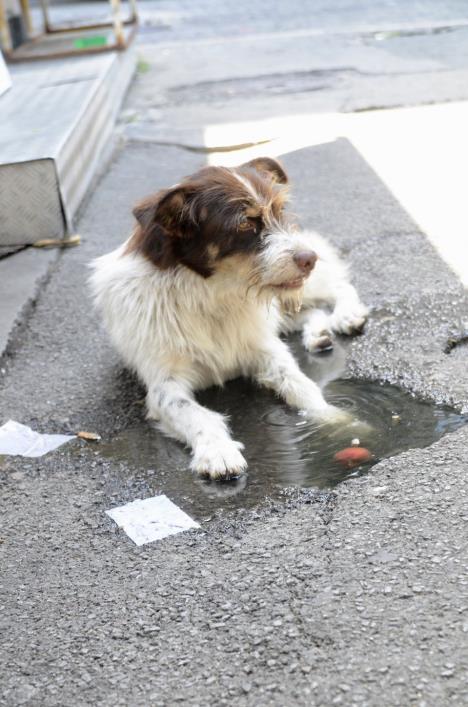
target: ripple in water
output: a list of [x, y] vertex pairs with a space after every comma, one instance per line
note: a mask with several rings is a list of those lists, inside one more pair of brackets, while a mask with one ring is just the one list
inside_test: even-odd
[[[267, 496], [277, 496], [285, 486], [330, 488], [347, 478], [365, 473], [380, 459], [392, 456], [410, 448], [429, 446], [444, 434], [459, 427], [468, 420], [452, 410], [420, 401], [395, 387], [373, 383], [337, 379], [343, 370], [344, 351], [340, 346], [332, 355], [310, 356], [297, 347], [295, 351], [304, 371], [323, 387], [328, 401], [351, 412], [360, 421], [343, 429], [306, 421], [271, 394], [243, 380], [232, 381], [222, 389], [210, 389], [199, 396], [200, 403], [229, 415], [234, 438], [243, 442], [249, 466], [248, 475], [234, 482], [212, 483], [200, 480], [187, 471], [189, 457], [187, 451], [145, 424], [124, 431], [112, 441], [100, 445], [101, 453], [142, 471], [153, 493], [167, 493], [187, 511], [199, 517], [219, 507], [230, 508], [254, 506]], [[361, 446], [368, 448], [373, 456], [371, 461], [358, 467], [346, 468], [334, 459], [335, 453], [351, 445], [352, 438], [358, 438]]]

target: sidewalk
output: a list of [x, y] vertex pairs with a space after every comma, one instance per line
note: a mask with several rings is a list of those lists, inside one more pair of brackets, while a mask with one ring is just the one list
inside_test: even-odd
[[[467, 660], [462, 607], [465, 593], [465, 531], [467, 427], [426, 450], [411, 450], [373, 468], [367, 478], [354, 479], [327, 494], [300, 493], [287, 504], [231, 515], [220, 509], [212, 518], [199, 517], [203, 531], [136, 549], [110, 522], [103, 510], [158, 493], [159, 473], [186, 475], [186, 491], [177, 501], [188, 511], [194, 479], [187, 473], [187, 451], [157, 435], [154, 469], [141, 468], [137, 449], [120, 463], [99, 453], [99, 448], [73, 444], [39, 460], [6, 460], [0, 470], [5, 485], [3, 527], [4, 603], [9, 617], [28, 616], [11, 624], [3, 646], [10, 668], [4, 679], [4, 704], [98, 703], [103, 705], [200, 704], [200, 694], [209, 704], [339, 704], [400, 705], [404, 702], [445, 705], [465, 702], [464, 666]], [[325, 228], [348, 254], [362, 297], [375, 308], [366, 334], [354, 343], [349, 353], [349, 371], [396, 382], [436, 398], [468, 400], [463, 351], [442, 354], [448, 318], [466, 309], [466, 296], [447, 267], [349, 143], [340, 141], [290, 154], [284, 162], [294, 184], [295, 202], [304, 223]], [[152, 188], [172, 183], [204, 162], [200, 156], [173, 148], [136, 144], [123, 150], [92, 198], [80, 224], [84, 246], [66, 252], [40, 300], [16, 356], [8, 361], [2, 384], [2, 407], [11, 417], [45, 431], [92, 430], [111, 441], [122, 428], [145, 425], [141, 387], [121, 368], [83, 294], [89, 259], [121, 242], [132, 224], [127, 205]], [[418, 253], [419, 267], [408, 273], [408, 252]]]
[[[214, 496], [213, 512], [195, 515], [196, 496], [205, 492], [187, 470], [188, 450], [152, 430], [145, 419], [144, 390], [123, 367], [107, 340], [87, 296], [88, 261], [120, 244], [132, 228], [131, 206], [143, 196], [173, 183], [208, 162], [233, 164], [261, 149], [279, 155], [292, 180], [292, 209], [304, 225], [326, 233], [348, 261], [359, 292], [372, 311], [366, 332], [349, 346], [345, 375], [391, 383], [427, 400], [468, 410], [465, 342], [446, 352], [448, 339], [463, 327], [467, 310], [464, 250], [456, 261], [447, 246], [464, 216], [452, 160], [466, 168], [460, 147], [468, 89], [459, 79], [468, 72], [464, 28], [376, 39], [375, 34], [414, 10], [405, 3], [355, 5], [347, 15], [345, 2], [300, 4], [302, 15], [287, 8], [277, 26], [262, 0], [228, 6], [208, 0], [198, 3], [158, 1], [168, 28], [156, 27], [157, 12], [148, 3], [139, 42], [140, 68], [116, 129], [126, 140], [90, 196], [79, 223], [82, 246], [62, 253], [1, 370], [0, 393], [4, 415], [45, 432], [98, 431], [104, 441], [93, 445], [77, 440], [40, 459], [0, 458], [3, 507], [0, 550], [4, 577], [0, 600], [5, 612], [3, 702], [8, 706], [81, 704], [142, 707], [149, 705], [332, 705], [381, 707], [461, 705], [467, 703], [466, 538], [468, 426], [425, 449], [412, 449], [377, 464], [366, 477], [353, 478], [331, 491], [289, 489], [280, 500], [232, 513], [224, 496]], [[156, 495], [173, 474], [185, 480], [175, 501], [198, 521], [202, 529], [136, 548], [104, 513], [131, 500]], [[459, 23], [462, 5], [427, 2], [411, 20], [416, 25]], [[155, 452], [150, 465], [143, 462], [139, 444], [120, 447], [120, 456], [104, 453], [122, 431], [142, 429]], [[417, 80], [424, 89], [413, 100], [435, 100], [458, 99], [452, 104], [344, 114], [347, 109], [404, 104]], [[271, 142], [241, 151], [213, 149], [266, 139]], [[418, 179], [423, 180], [427, 206], [416, 199]], [[426, 156], [424, 126], [434, 141]], [[444, 165], [442, 179], [434, 169], [434, 161]], [[253, 467], [246, 484], [256, 482]], [[263, 441], [261, 414], [257, 437]]]

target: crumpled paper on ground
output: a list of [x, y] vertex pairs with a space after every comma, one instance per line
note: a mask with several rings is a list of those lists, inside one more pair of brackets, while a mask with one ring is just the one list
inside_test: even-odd
[[144, 499], [138, 499], [123, 506], [105, 511], [125, 532], [131, 539], [138, 546], [193, 528], [199, 528], [200, 526], [168, 498], [164, 494]]
[[21, 424], [12, 420], [10, 420], [0, 428], [0, 455], [19, 455], [27, 457], [39, 457], [57, 448], [70, 440], [75, 439], [75, 435], [49, 434], [42, 434], [34, 431], [29, 427]]

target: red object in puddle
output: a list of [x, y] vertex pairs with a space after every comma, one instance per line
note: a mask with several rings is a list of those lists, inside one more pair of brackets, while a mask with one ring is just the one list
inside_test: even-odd
[[373, 456], [369, 450], [365, 448], [355, 446], [346, 448], [338, 452], [334, 456], [334, 460], [349, 468], [351, 468], [365, 462], [368, 462]]

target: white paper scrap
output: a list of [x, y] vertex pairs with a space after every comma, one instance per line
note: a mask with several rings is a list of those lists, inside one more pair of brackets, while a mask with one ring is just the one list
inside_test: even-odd
[[105, 511], [125, 532], [131, 539], [138, 546], [193, 528], [199, 528], [200, 526], [168, 498], [164, 494], [144, 499], [138, 499], [123, 506]]
[[16, 422], [11, 419], [0, 428], [0, 455], [19, 455], [27, 457], [39, 457], [55, 449], [74, 438], [74, 435], [51, 434], [43, 434], [35, 432], [29, 427]]

